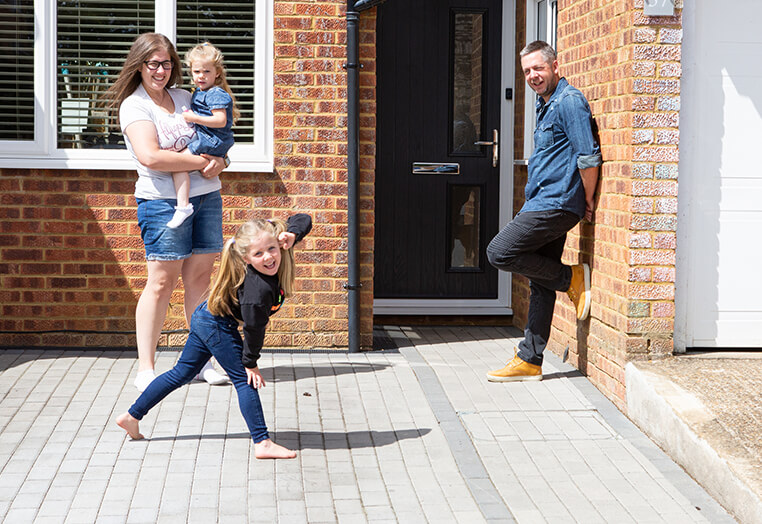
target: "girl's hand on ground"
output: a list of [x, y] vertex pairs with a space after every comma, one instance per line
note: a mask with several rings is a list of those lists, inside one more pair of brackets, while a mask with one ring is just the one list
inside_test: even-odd
[[260, 372], [257, 366], [254, 368], [245, 368], [247, 376], [247, 381], [251, 386], [258, 390], [261, 387], [265, 387], [265, 381]]
[[294, 244], [296, 239], [296, 235], [290, 232], [284, 231], [279, 234], [278, 239], [279, 244], [282, 249], [287, 250], [291, 248]]
[[202, 153], [201, 156], [209, 161], [207, 165], [201, 171], [202, 176], [206, 178], [213, 178], [218, 175], [223, 171], [225, 167], [225, 163], [223, 158]]

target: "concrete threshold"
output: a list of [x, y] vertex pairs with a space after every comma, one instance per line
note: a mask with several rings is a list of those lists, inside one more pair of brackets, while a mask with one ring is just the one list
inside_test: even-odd
[[626, 365], [626, 398], [629, 418], [722, 505], [741, 523], [762, 523], [762, 457], [759, 452], [762, 447], [760, 439], [762, 422], [755, 411], [761, 409], [759, 383], [762, 378], [762, 360], [719, 355], [721, 358], [682, 356], [657, 362], [631, 362]]

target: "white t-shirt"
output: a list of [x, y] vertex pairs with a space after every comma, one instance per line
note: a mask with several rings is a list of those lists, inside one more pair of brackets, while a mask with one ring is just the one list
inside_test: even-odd
[[[138, 121], [150, 121], [155, 125], [160, 150], [181, 151], [195, 138], [196, 131], [182, 117], [182, 106], [190, 107], [191, 94], [181, 89], [167, 89], [175, 106], [174, 114], [168, 114], [154, 103], [142, 85], [139, 85], [135, 92], [125, 99], [119, 110], [120, 127], [124, 136], [126, 145], [136, 165], [138, 176], [135, 189], [135, 197], [145, 199], [172, 199], [177, 197], [171, 173], [147, 168], [138, 161], [125, 130], [132, 123]], [[207, 194], [220, 189], [221, 183], [218, 177], [206, 179], [197, 171], [190, 171], [190, 197]]]

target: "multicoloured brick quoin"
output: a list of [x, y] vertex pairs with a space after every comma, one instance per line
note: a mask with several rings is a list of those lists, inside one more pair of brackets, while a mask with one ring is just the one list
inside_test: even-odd
[[558, 3], [558, 47], [561, 72], [587, 95], [599, 131], [604, 162], [598, 188], [597, 209], [593, 224], [581, 224], [570, 234], [565, 255], [567, 262], [586, 261], [593, 267], [593, 303], [590, 321], [577, 324], [568, 299], [560, 292], [550, 347], [557, 354], [569, 346], [571, 362], [590, 377], [605, 394], [624, 409], [624, 366], [628, 360], [658, 358], [671, 354], [673, 349], [677, 191], [682, 25], [680, 0], [674, 16], [644, 17], [642, 0], [583, 0]]
[[[591, 377], [601, 390], [623, 407], [625, 362], [634, 359], [657, 358], [671, 353], [673, 334], [682, 24], [680, 0], [674, 17], [644, 17], [642, 0], [567, 0], [558, 3], [558, 48], [562, 74], [587, 95], [597, 124], [604, 158], [594, 223], [580, 225], [568, 236], [566, 262], [587, 261], [593, 268], [593, 303], [590, 320], [579, 324], [565, 294], [559, 294], [550, 347], [557, 354], [570, 347], [570, 361]], [[308, 212], [315, 218], [313, 231], [297, 254], [298, 268], [297, 293], [273, 319], [265, 344], [274, 348], [345, 348], [347, 344], [347, 276], [346, 73], [346, 1], [274, 1], [274, 173], [223, 173], [224, 226], [227, 237], [248, 217], [285, 216], [294, 211]], [[147, 274], [136, 218], [133, 171], [104, 171], [0, 169], [0, 282], [2, 346], [134, 347], [134, 309]], [[376, 94], [375, 8], [361, 15], [360, 120], [360, 182], [361, 346], [371, 348], [372, 332]], [[184, 339], [183, 291], [180, 285], [173, 295], [161, 345], [180, 345]], [[516, 276], [512, 289], [513, 324], [521, 328], [526, 320], [529, 290], [526, 280]], [[515, 103], [514, 157], [527, 158], [523, 148], [524, 104]], [[526, 44], [525, 26], [526, 0], [515, 1], [516, 51]], [[527, 168], [518, 165], [514, 172], [514, 210], [521, 208]], [[514, 100], [524, 100], [524, 82], [517, 56]]]

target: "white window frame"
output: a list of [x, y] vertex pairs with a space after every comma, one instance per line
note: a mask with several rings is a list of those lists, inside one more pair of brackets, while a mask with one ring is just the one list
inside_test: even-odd
[[[524, 160], [518, 162], [522, 164], [527, 164], [530, 155], [534, 148], [533, 136], [536, 123], [535, 107], [537, 96], [533, 90], [525, 86], [524, 109]], [[525, 45], [531, 43], [539, 38], [537, 26], [539, 17], [538, 16], [541, 0], [529, 0], [526, 5], [526, 29], [525, 27], [526, 40]], [[545, 19], [547, 23], [545, 30], [546, 35], [552, 35], [551, 41], [547, 42], [556, 49], [557, 20], [553, 10], [553, 6], [558, 4], [556, 0], [546, 0], [545, 3], [546, 14]]]
[[[0, 167], [11, 168], [61, 169], [86, 169], [113, 170], [134, 169], [134, 163], [126, 149], [62, 149], [57, 147], [56, 74], [56, 3], [48, 0], [34, 0], [35, 31], [34, 46], [34, 85], [35, 101], [34, 124], [34, 139], [29, 141], [0, 140]], [[235, 144], [228, 154], [233, 163], [231, 170], [246, 172], [273, 172], [273, 0], [259, 0], [257, 4], [255, 35], [255, 115], [254, 144]], [[176, 9], [174, 0], [156, 0], [155, 17], [155, 30], [166, 35], [171, 41], [175, 42], [175, 22]]]

